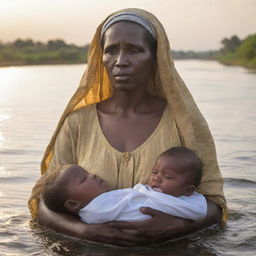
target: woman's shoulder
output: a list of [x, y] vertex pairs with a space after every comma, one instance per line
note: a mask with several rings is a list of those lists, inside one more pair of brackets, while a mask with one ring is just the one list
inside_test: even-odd
[[80, 107], [80, 108], [73, 111], [68, 115], [68, 119], [70, 120], [74, 120], [79, 119], [79, 120], [83, 119], [88, 120], [88, 118], [89, 118], [96, 115], [97, 111], [96, 110], [96, 102], [95, 104], [91, 104], [86, 106]]

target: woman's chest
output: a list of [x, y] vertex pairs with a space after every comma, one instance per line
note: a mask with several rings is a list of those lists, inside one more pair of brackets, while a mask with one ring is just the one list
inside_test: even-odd
[[157, 129], [161, 122], [162, 113], [158, 113], [160, 114], [136, 115], [127, 116], [123, 115], [119, 116], [103, 115], [99, 115], [99, 125], [103, 135], [110, 145], [118, 151], [123, 152], [131, 152], [133, 151], [145, 143], [154, 133]]
[[[174, 123], [168, 119], [164, 120], [162, 125], [154, 129], [144, 141], [133, 150], [124, 150], [125, 152], [116, 149], [108, 140], [100, 126], [97, 119], [91, 120], [90, 129], [88, 129], [88, 124], [84, 127], [81, 126], [77, 134], [78, 134], [76, 149], [76, 153], [77, 163], [86, 169], [90, 172], [98, 175], [109, 183], [112, 189], [130, 187], [137, 183], [146, 183], [151, 172], [153, 166], [158, 156], [164, 151], [170, 147], [180, 145], [180, 140]], [[115, 131], [127, 137], [132, 140], [138, 135], [140, 137], [140, 133], [145, 134], [141, 129], [142, 125], [143, 130], [147, 128], [140, 123], [139, 121], [137, 125], [130, 123], [125, 123], [124, 121], [123, 125], [113, 124], [110, 126], [115, 126], [117, 130]], [[83, 131], [85, 128], [89, 131], [85, 133]], [[114, 138], [115, 133], [113, 133]]]

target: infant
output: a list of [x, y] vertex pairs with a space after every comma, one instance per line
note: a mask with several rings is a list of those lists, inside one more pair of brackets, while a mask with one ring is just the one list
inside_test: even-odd
[[205, 198], [200, 193], [195, 192], [195, 188], [199, 185], [202, 174], [202, 167], [201, 162], [197, 155], [192, 151], [184, 147], [173, 147], [162, 153], [158, 158], [153, 168], [147, 185], [138, 184], [131, 188], [121, 189], [109, 191], [108, 184], [99, 177], [93, 174], [89, 174], [86, 170], [77, 165], [72, 165], [65, 167], [50, 174], [46, 179], [43, 191], [42, 196], [48, 208], [57, 212], [67, 212], [79, 215], [82, 221], [89, 223], [103, 223], [111, 221], [139, 221], [151, 218], [151, 216], [144, 214], [140, 211], [140, 207], [149, 207], [166, 213], [175, 216], [193, 220], [203, 219], [206, 215], [207, 211], [207, 206]]

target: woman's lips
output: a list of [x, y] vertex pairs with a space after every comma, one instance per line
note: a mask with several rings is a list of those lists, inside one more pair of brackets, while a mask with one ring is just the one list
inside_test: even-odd
[[116, 75], [114, 76], [115, 80], [120, 81], [124, 81], [130, 79], [131, 76], [129, 75]]

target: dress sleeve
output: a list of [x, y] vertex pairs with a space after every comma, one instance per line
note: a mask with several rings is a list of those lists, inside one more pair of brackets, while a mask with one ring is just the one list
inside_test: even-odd
[[44, 181], [46, 176], [47, 175], [54, 170], [62, 166], [70, 164], [76, 164], [75, 140], [74, 135], [75, 131], [72, 131], [73, 126], [71, 121], [67, 117], [56, 139], [53, 150], [53, 156], [49, 166], [45, 173], [38, 179], [32, 190], [31, 196], [28, 202], [28, 206], [31, 212], [32, 217], [36, 219], [38, 212], [38, 206], [41, 194], [42, 189], [44, 185]]
[[53, 151], [53, 156], [46, 172], [50, 172], [61, 166], [67, 165], [70, 164], [76, 164], [77, 161], [76, 156], [76, 148], [75, 144], [76, 139], [74, 135], [76, 132], [74, 128], [73, 120], [68, 117], [65, 121], [58, 135], [54, 144]]

